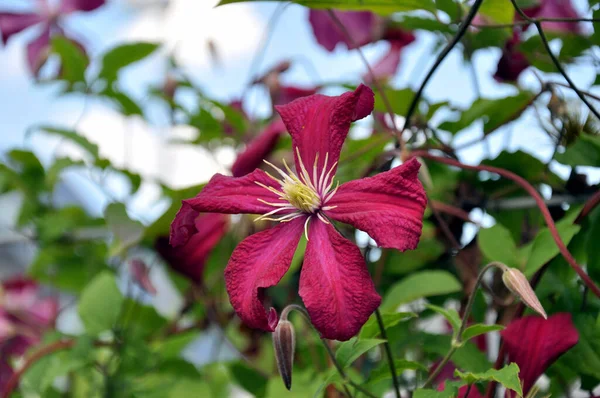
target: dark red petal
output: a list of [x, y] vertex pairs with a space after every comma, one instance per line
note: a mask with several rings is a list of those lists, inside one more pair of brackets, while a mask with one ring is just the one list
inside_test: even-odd
[[286, 223], [281, 223], [270, 229], [249, 236], [240, 243], [233, 252], [225, 270], [225, 281], [231, 304], [238, 315], [247, 326], [273, 332], [275, 324], [272, 311], [267, 312], [263, 304], [264, 290], [277, 284], [289, 268], [303, 230], [305, 217], [300, 217]]
[[399, 250], [414, 249], [417, 245], [421, 234], [423, 214], [426, 206], [426, 195], [421, 183], [417, 177], [420, 164], [413, 158], [402, 165], [372, 177], [351, 181], [340, 186], [338, 190], [326, 206], [338, 206], [324, 212], [332, 219], [346, 223], [368, 233], [380, 246]]
[[278, 118], [269, 124], [263, 132], [262, 132], [250, 142], [244, 151], [240, 153], [232, 166], [231, 170], [234, 177], [238, 177], [243, 176], [253, 171], [262, 164], [263, 159], [266, 159], [275, 147], [281, 134], [286, 131], [285, 126], [280, 118]]
[[50, 28], [46, 25], [43, 30], [39, 36], [27, 45], [27, 58], [31, 73], [35, 76], [38, 76], [40, 70], [46, 61], [48, 56], [50, 45]]
[[381, 299], [376, 291], [362, 255], [357, 246], [340, 235], [331, 224], [326, 224], [314, 217], [310, 222], [308, 235], [309, 239], [301, 272], [299, 288], [299, 293], [307, 309], [313, 324], [319, 331], [324, 338], [345, 341], [356, 335], [360, 329], [375, 309], [379, 306]]
[[[194, 282], [198, 283], [202, 280], [205, 264], [208, 257], [213, 249], [226, 233], [229, 223], [229, 217], [223, 214], [213, 213], [199, 215], [194, 212], [195, 216], [193, 222], [193, 231], [186, 242], [182, 245], [177, 247], [172, 247], [165, 238], [159, 238], [155, 244], [157, 250], [173, 270], [187, 277]], [[182, 229], [182, 237], [187, 233]]]
[[64, 14], [73, 12], [78, 11], [91, 11], [96, 9], [100, 7], [105, 4], [105, 0], [62, 0], [60, 8], [60, 12]]
[[309, 10], [309, 21], [312, 27], [317, 42], [327, 50], [332, 52], [338, 43], [344, 43], [349, 50], [379, 40], [383, 32], [383, 19], [375, 14], [367, 11], [333, 11], [337, 18], [344, 26], [346, 30], [352, 37], [352, 41], [348, 40], [347, 36], [332, 19], [327, 10]]
[[6, 44], [12, 35], [16, 34], [29, 27], [39, 23], [43, 20], [42, 16], [38, 14], [32, 13], [19, 14], [7, 12], [0, 12], [0, 31], [2, 35], [3, 44]]
[[516, 362], [520, 369], [519, 375], [522, 381], [524, 395], [526, 395], [537, 380], [553, 362], [577, 343], [579, 338], [577, 330], [573, 324], [569, 313], [558, 313], [545, 320], [538, 316], [527, 316], [512, 322], [506, 329], [501, 332], [508, 355], [509, 362]]
[[[195, 198], [184, 200], [183, 203], [188, 205], [197, 212], [211, 212], [229, 214], [239, 214], [243, 213], [258, 214], [263, 214], [271, 211], [276, 208], [265, 204], [257, 199], [261, 199], [271, 203], [283, 203], [276, 194], [257, 184], [257, 182], [280, 190], [280, 185], [263, 171], [258, 169], [242, 177], [230, 177], [219, 174], [214, 175], [208, 183], [203, 189]], [[282, 215], [287, 214], [284, 210], [276, 215]]]
[[[328, 167], [338, 160], [341, 149], [352, 122], [364, 118], [373, 111], [374, 101], [374, 92], [368, 87], [361, 84], [355, 91], [345, 93], [339, 96], [331, 97], [318, 94], [298, 99], [286, 105], [276, 107], [292, 137], [293, 147], [298, 149], [306, 169], [310, 172], [313, 168], [315, 158], [319, 153], [318, 168], [319, 172], [324, 169], [325, 154], [328, 153]], [[297, 170], [300, 170], [296, 150], [294, 150]], [[332, 175], [336, 172], [334, 168]]]
[[515, 31], [512, 38], [506, 42], [502, 51], [502, 55], [498, 63], [497, 70], [494, 76], [494, 80], [501, 82], [515, 82], [523, 71], [530, 65], [525, 56], [525, 55], [518, 50], [518, 46], [520, 42], [520, 35]]
[[197, 231], [195, 222], [200, 212], [195, 211], [189, 204], [183, 202], [181, 207], [171, 224], [170, 231], [170, 244], [174, 247], [182, 246], [188, 242], [192, 235], [194, 235]]
[[284, 105], [289, 103], [299, 98], [309, 96], [317, 93], [318, 88], [303, 88], [292, 86], [280, 86], [275, 90], [273, 90], [272, 95], [272, 101], [274, 105]]
[[9, 362], [8, 354], [4, 354], [0, 358], [0, 391], [5, 391], [6, 385], [13, 375], [14, 372]]

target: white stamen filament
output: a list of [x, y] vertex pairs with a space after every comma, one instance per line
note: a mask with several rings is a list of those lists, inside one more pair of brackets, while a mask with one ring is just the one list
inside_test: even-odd
[[[308, 241], [308, 225], [311, 215], [316, 215], [323, 223], [330, 224], [322, 211], [330, 210], [338, 206], [326, 206], [336, 192], [339, 186], [339, 182], [333, 190], [334, 177], [332, 174], [336, 166], [337, 162], [328, 167], [329, 153], [325, 154], [324, 163], [319, 171], [319, 153], [316, 154], [312, 170], [312, 179], [301, 158], [300, 151], [296, 147], [296, 154], [300, 169], [295, 174], [283, 159], [284, 170], [265, 160], [263, 161], [273, 168], [282, 179], [279, 179], [268, 173], [269, 177], [279, 184], [279, 188], [273, 186], [269, 186], [257, 181], [256, 184], [276, 195], [280, 202], [267, 201], [261, 198], [256, 199], [264, 204], [275, 208], [259, 217], [254, 221], [265, 220], [280, 222], [288, 222], [304, 215], [309, 215], [304, 224], [304, 232]], [[278, 215], [282, 212], [290, 212], [283, 215]]]

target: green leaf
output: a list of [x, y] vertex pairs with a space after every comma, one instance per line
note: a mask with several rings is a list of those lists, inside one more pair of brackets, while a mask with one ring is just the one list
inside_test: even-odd
[[457, 388], [452, 388], [446, 387], [444, 391], [439, 391], [431, 389], [418, 389], [414, 391], [413, 398], [455, 398], [457, 395]]
[[510, 0], [485, 0], [481, 5], [479, 9], [479, 13], [486, 17], [490, 18], [494, 22], [498, 24], [508, 24], [513, 22], [514, 15], [515, 13]]
[[499, 383], [508, 389], [515, 391], [519, 396], [523, 396], [522, 386], [519, 377], [519, 368], [516, 363], [512, 363], [498, 370], [491, 369], [483, 373], [474, 373], [468, 372], [464, 373], [459, 370], [455, 370], [455, 375], [470, 385], [475, 383], [493, 381]]
[[456, 121], [450, 121], [442, 123], [439, 128], [450, 132], [454, 134], [468, 127], [477, 120], [482, 119], [484, 123], [483, 134], [488, 134], [500, 127], [519, 117], [522, 113], [531, 103], [536, 95], [527, 91], [521, 91], [519, 94], [497, 99], [488, 99], [482, 98], [475, 100], [469, 108], [462, 111], [460, 118]]
[[116, 283], [115, 276], [111, 272], [105, 271], [95, 277], [86, 288], [82, 292], [78, 306], [78, 312], [88, 334], [95, 335], [101, 332], [112, 329], [115, 325], [119, 317], [124, 299]]
[[127, 95], [111, 86], [107, 86], [106, 88], [101, 91], [97, 93], [98, 96], [103, 97], [113, 103], [118, 108], [119, 112], [127, 116], [132, 116], [134, 115], [143, 116], [143, 111], [141, 107], [131, 98]]
[[110, 254], [112, 256], [122, 254], [125, 250], [139, 242], [143, 236], [144, 232], [144, 227], [140, 222], [130, 219], [127, 213], [125, 205], [121, 203], [111, 203], [106, 208], [104, 214], [107, 225], [113, 234], [114, 238], [114, 241], [111, 247]]
[[432, 310], [440, 314], [445, 317], [447, 321], [451, 324], [453, 330], [453, 334], [454, 338], [460, 329], [462, 324], [462, 321], [457, 311], [453, 309], [445, 309], [445, 308], [430, 304], [428, 303], [427, 308]]
[[[418, 315], [412, 312], [408, 312], [386, 313], [384, 311], [381, 315], [385, 328], [388, 329], [396, 325], [400, 322], [404, 320], [416, 317]], [[380, 335], [380, 331], [376, 316], [377, 315], [373, 314], [371, 316], [363, 326], [361, 330], [358, 338], [362, 340], [367, 339], [371, 339]]]
[[590, 276], [593, 280], [600, 280], [600, 247], [597, 242], [600, 242], [600, 208], [596, 208], [588, 217], [590, 227], [586, 236], [585, 247], [587, 254], [587, 265]]
[[[404, 89], [385, 89], [385, 95], [394, 113], [401, 115], [405, 115], [407, 112], [411, 102], [415, 96], [415, 92], [410, 88], [406, 88]], [[379, 92], [376, 92], [375, 97], [375, 110], [379, 112], [387, 113], [388, 111], [382, 96]]]
[[268, 379], [256, 370], [241, 362], [238, 362], [231, 364], [229, 368], [234, 380], [243, 388], [254, 396], [258, 398], [264, 397], [266, 394]]
[[[525, 266], [524, 273], [528, 278], [532, 277], [542, 266], [560, 253], [559, 249], [548, 228], [543, 228], [536, 236], [531, 247], [531, 250]], [[573, 223], [579, 211], [569, 211], [569, 217], [565, 217], [560, 221], [556, 225], [559, 235], [564, 243], [568, 245], [571, 240], [580, 230], [582, 226]]]
[[572, 146], [567, 147], [564, 153], [557, 153], [554, 158], [556, 160], [560, 163], [571, 166], [585, 166], [600, 167], [600, 136], [593, 136], [585, 134], [581, 134]]
[[421, 238], [416, 249], [411, 251], [401, 252], [394, 250], [385, 251], [380, 261], [384, 261], [384, 272], [388, 274], [407, 274], [425, 266], [439, 258], [445, 251], [445, 246], [436, 238], [436, 229], [430, 222], [424, 222], [422, 230]]
[[[436, 9], [433, 0], [293, 0], [293, 2], [311, 8], [325, 9], [332, 8], [342, 10], [365, 10], [386, 15], [391, 13], [416, 10], [420, 9], [435, 12]], [[236, 3], [264, 1], [265, 0], [221, 0], [217, 6]], [[282, 1], [280, 0], [267, 0], [270, 1]]]
[[497, 224], [490, 228], [481, 229], [478, 235], [478, 243], [481, 250], [488, 260], [501, 262], [509, 266], [518, 268], [519, 264], [516, 245], [512, 238], [510, 231], [500, 224]]
[[369, 339], [359, 340], [355, 337], [342, 343], [337, 350], [335, 355], [336, 359], [342, 368], [344, 369], [348, 367], [359, 357], [371, 349], [385, 342], [385, 340], [377, 339]]
[[75, 144], [79, 147], [84, 150], [95, 159], [97, 159], [99, 155], [99, 147], [95, 144], [90, 141], [84, 136], [77, 132], [73, 130], [66, 129], [50, 126], [40, 126], [35, 130], [31, 131], [40, 131], [46, 134], [51, 135], [58, 136], [71, 142]]
[[71, 85], [80, 82], [85, 83], [85, 72], [90, 60], [78, 45], [74, 42], [61, 35], [57, 35], [52, 38], [51, 45], [51, 52], [57, 54], [61, 59], [60, 79], [67, 81]]
[[[387, 379], [392, 379], [388, 362], [384, 362], [370, 373], [369, 378], [369, 384], [374, 384]], [[398, 375], [407, 370], [418, 370], [426, 372], [428, 371], [427, 367], [423, 365], [418, 362], [402, 359], [395, 359], [394, 362], [395, 368]]]
[[500, 325], [475, 324], [475, 325], [470, 326], [465, 329], [462, 335], [462, 341], [467, 341], [480, 335], [495, 331], [499, 331], [504, 329], [504, 326]]
[[104, 54], [102, 58], [102, 66], [100, 71], [98, 77], [111, 81], [116, 79], [118, 74], [121, 69], [126, 67], [145, 58], [154, 52], [159, 46], [160, 44], [144, 42], [138, 42], [136, 43], [130, 43], [118, 46], [113, 48]]
[[70, 158], [62, 157], [60, 158], [56, 158], [51, 166], [47, 169], [46, 174], [46, 186], [50, 189], [52, 189], [58, 181], [62, 172], [66, 169], [77, 166], [78, 167], [84, 167], [85, 163], [80, 160], [74, 160]]
[[446, 271], [437, 270], [433, 271], [424, 271], [415, 273], [392, 285], [385, 296], [380, 310], [388, 311], [392, 311], [402, 304], [409, 303], [419, 298], [442, 295], [452, 293], [459, 292], [462, 287], [459, 281], [453, 275]]
[[589, 315], [578, 314], [574, 318], [574, 323], [579, 333], [579, 342], [565, 354], [561, 360], [580, 375], [588, 375], [600, 379], [600, 316], [596, 319]]

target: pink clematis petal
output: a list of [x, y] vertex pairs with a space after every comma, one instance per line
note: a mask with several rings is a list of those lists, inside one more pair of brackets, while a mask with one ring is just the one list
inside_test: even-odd
[[[341, 149], [352, 122], [363, 118], [370, 114], [374, 106], [374, 92], [368, 87], [361, 84], [355, 91], [345, 93], [339, 96], [333, 97], [318, 94], [298, 99], [286, 105], [276, 107], [292, 137], [293, 147], [298, 151], [307, 170], [312, 170], [318, 153], [317, 170], [329, 169], [333, 163], [338, 161]], [[301, 170], [297, 153], [295, 150], [296, 169]], [[327, 167], [324, 165], [326, 154], [328, 154], [328, 160]], [[335, 174], [335, 166], [331, 174]]]
[[516, 362], [520, 369], [519, 375], [522, 381], [524, 395], [526, 395], [537, 380], [553, 362], [577, 343], [579, 338], [577, 330], [573, 324], [569, 313], [558, 313], [545, 320], [538, 316], [527, 316], [512, 322], [506, 329], [501, 332], [508, 355], [509, 362]]
[[21, 14], [6, 12], [0, 12], [0, 31], [2, 35], [3, 44], [6, 44], [12, 35], [16, 34], [31, 26], [42, 22], [43, 18], [40, 14], [32, 13], [27, 13]]
[[216, 213], [211, 213], [199, 215], [195, 212], [196, 217], [193, 222], [194, 226], [194, 232], [184, 244], [176, 247], [172, 247], [165, 238], [159, 238], [155, 244], [156, 249], [169, 265], [172, 269], [198, 284], [202, 280], [206, 261], [213, 249], [225, 235], [229, 224], [229, 217], [225, 215]]
[[240, 153], [232, 166], [231, 170], [234, 177], [238, 177], [243, 176], [251, 172], [261, 165], [262, 161], [268, 157], [275, 147], [281, 134], [286, 131], [285, 126], [280, 118], [278, 118], [269, 124], [266, 129], [250, 142], [244, 151]]
[[95, 10], [105, 4], [105, 0], [62, 0], [60, 7], [60, 13], [65, 14], [78, 11], [82, 11], [86, 12]]
[[[208, 183], [198, 195], [194, 198], [183, 201], [184, 205], [188, 205], [194, 210], [198, 212], [212, 212], [228, 214], [238, 214], [242, 213], [259, 214], [264, 214], [273, 211], [274, 207], [261, 202], [259, 199], [272, 203], [282, 204], [287, 203], [280, 200], [276, 194], [257, 184], [258, 183], [280, 190], [280, 185], [266, 173], [260, 169], [256, 169], [255, 171], [242, 177], [230, 177], [219, 174], [214, 175]], [[288, 214], [293, 211], [284, 210], [276, 214], [281, 215]]]
[[326, 215], [335, 220], [346, 223], [366, 232], [382, 247], [393, 248], [400, 250], [414, 249], [417, 245], [421, 234], [423, 214], [426, 206], [426, 199], [425, 192], [418, 178], [418, 171], [421, 164], [413, 158], [400, 166], [372, 177], [351, 181], [340, 186], [334, 196], [326, 204], [335, 208], [324, 211]]
[[331, 53], [339, 43], [345, 44], [348, 49], [353, 49], [376, 41], [380, 39], [383, 33], [384, 25], [384, 20], [376, 14], [366, 11], [340, 11], [334, 10], [333, 12], [351, 36], [353, 41], [348, 40], [346, 35], [329, 15], [328, 11], [311, 9], [309, 12], [309, 21], [312, 27], [314, 35], [318, 43]]
[[[376, 80], [387, 80], [394, 76], [400, 63], [402, 50], [408, 45], [412, 43], [415, 39], [414, 34], [400, 29], [389, 29], [385, 34], [384, 38], [390, 42], [390, 46], [389, 50], [371, 69]], [[372, 83], [372, 77], [370, 73], [366, 73], [363, 77], [363, 80], [368, 83]]]
[[8, 359], [3, 352], [0, 352], [0, 391], [5, 391], [6, 385], [13, 375], [14, 372], [10, 364]]
[[497, 70], [494, 75], [494, 79], [499, 82], [515, 82], [523, 71], [530, 65], [525, 56], [525, 55], [518, 50], [518, 46], [520, 42], [520, 36], [516, 31], [511, 39], [506, 42], [502, 52], [502, 55], [498, 63]]
[[39, 72], [41, 68], [47, 60], [50, 46], [50, 30], [49, 26], [45, 26], [43, 30], [39, 36], [27, 45], [27, 59], [29, 67], [31, 72], [34, 76], [38, 76]]
[[44, 298], [40, 297], [38, 285], [33, 281], [19, 277], [5, 281], [2, 285], [2, 297], [3, 309], [9, 316], [13, 315], [16, 323], [23, 323], [36, 328], [43, 328], [52, 325], [58, 313], [58, 301], [54, 298]]
[[[540, 5], [524, 9], [525, 13], [530, 17], [535, 18], [553, 18], [558, 19], [562, 18], [577, 19], [581, 18], [570, 0], [542, 0]], [[545, 21], [541, 23], [542, 27], [545, 31], [562, 32], [580, 34], [581, 32], [581, 26], [579, 22], [575, 21], [570, 22], [568, 21], [561, 22], [555, 21]]]
[[376, 291], [362, 255], [358, 247], [340, 235], [331, 224], [326, 224], [314, 217], [310, 223], [308, 233], [308, 242], [300, 278], [299, 293], [307, 309], [313, 324], [319, 331], [323, 338], [341, 340], [347, 340], [354, 336], [381, 302], [381, 298]]
[[143, 290], [152, 295], [156, 295], [157, 291], [149, 276], [150, 270], [143, 260], [136, 258], [129, 261], [129, 271], [133, 280], [140, 286]]
[[252, 235], [242, 241], [233, 252], [225, 271], [225, 281], [231, 304], [238, 315], [247, 326], [272, 332], [276, 323], [273, 318], [272, 310], [267, 313], [263, 304], [265, 289], [276, 285], [289, 268], [304, 227], [305, 217], [300, 217], [286, 223], [281, 223], [270, 229]]

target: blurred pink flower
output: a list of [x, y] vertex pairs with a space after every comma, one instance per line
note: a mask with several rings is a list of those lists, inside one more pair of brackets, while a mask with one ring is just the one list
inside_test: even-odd
[[253, 81], [253, 84], [259, 84], [263, 85], [268, 89], [273, 107], [279, 105], [284, 105], [296, 99], [314, 94], [319, 90], [319, 87], [312, 87], [304, 88], [282, 84], [281, 79], [282, 74], [289, 70], [291, 62], [286, 60], [280, 62], [271, 68], [263, 75]]
[[519, 51], [518, 47], [520, 43], [520, 33], [515, 31], [512, 38], [507, 41], [502, 51], [502, 55], [498, 63], [496, 72], [494, 75], [494, 79], [499, 82], [515, 82], [523, 71], [530, 65], [524, 54]]
[[[564, 18], [577, 19], [582, 17], [577, 12], [572, 4], [571, 0], [541, 0], [541, 2], [537, 5], [523, 9], [524, 13], [531, 18], [556, 18], [554, 19]], [[571, 22], [565, 21], [566, 22], [545, 21], [541, 23], [542, 27], [545, 31], [560, 32], [579, 34], [581, 33], [581, 28], [580, 23], [576, 21]]]
[[414, 249], [419, 240], [426, 201], [424, 191], [417, 177], [420, 164], [415, 159], [375, 177], [352, 181], [334, 188], [334, 177], [341, 149], [352, 122], [370, 115], [374, 105], [374, 93], [363, 84], [354, 91], [335, 97], [313, 95], [276, 108], [292, 137], [297, 175], [287, 167], [287, 173], [274, 166], [280, 181], [259, 169], [239, 178], [216, 174], [195, 198], [183, 201], [183, 206], [173, 223], [172, 241], [180, 241], [179, 227], [187, 217], [188, 207], [200, 212], [261, 214], [260, 219], [279, 221], [279, 225], [252, 235], [241, 242], [233, 252], [225, 271], [225, 282], [233, 308], [247, 326], [268, 331], [275, 330], [263, 303], [265, 289], [278, 283], [288, 269], [302, 233], [307, 236], [308, 242], [301, 274], [299, 291], [313, 323], [324, 338], [346, 340], [356, 334], [381, 300], [375, 289], [359, 249], [335, 230], [329, 220], [351, 224], [372, 236], [380, 246], [401, 250]]
[[[347, 35], [330, 16], [328, 11], [311, 9], [309, 13], [309, 21], [312, 27], [315, 38], [320, 45], [330, 52], [334, 51], [337, 45], [344, 44], [348, 50], [383, 40], [388, 41], [390, 45], [388, 52], [372, 67], [374, 77], [378, 80], [386, 80], [392, 77], [396, 72], [400, 63], [402, 49], [416, 39], [412, 32], [405, 31], [389, 24], [389, 20], [367, 11], [343, 11], [333, 10], [334, 14], [350, 36], [351, 40]], [[362, 78], [368, 83], [372, 83], [373, 77], [367, 72]]]
[[3, 282], [0, 286], [0, 392], [13, 372], [9, 362], [10, 356], [21, 356], [32, 346], [39, 342], [43, 333], [53, 325], [58, 312], [58, 303], [56, 299], [40, 297], [38, 285], [33, 281], [21, 278], [16, 278]]
[[104, 4], [105, 0], [61, 0], [57, 6], [47, 0], [37, 0], [37, 11], [29, 13], [0, 12], [0, 32], [2, 36], [3, 43], [6, 45], [12, 36], [28, 28], [39, 24], [42, 28], [40, 34], [27, 45], [27, 58], [30, 69], [33, 75], [37, 76], [40, 70], [47, 58], [50, 45], [51, 36], [56, 35], [65, 35], [64, 31], [60, 24], [60, 20], [65, 16], [74, 12], [81, 11], [86, 12], [94, 10], [98, 8]]

